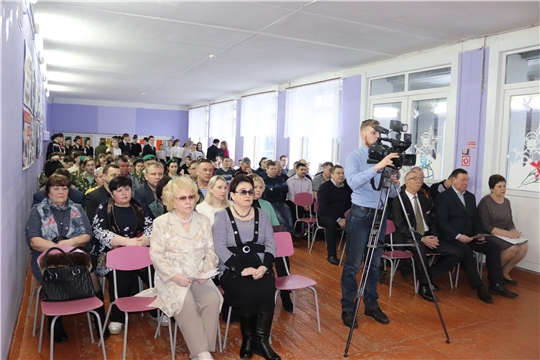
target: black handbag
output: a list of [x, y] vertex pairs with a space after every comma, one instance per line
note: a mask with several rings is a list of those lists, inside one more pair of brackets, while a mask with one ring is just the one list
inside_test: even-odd
[[[91, 264], [90, 255], [85, 252], [73, 252], [79, 248], [72, 249], [68, 254], [58, 247], [54, 247], [47, 250], [41, 259], [41, 266], [43, 270], [43, 281], [44, 301], [65, 301], [82, 299], [91, 297], [95, 295], [88, 264]], [[60, 253], [48, 254], [54, 250], [60, 251]]]

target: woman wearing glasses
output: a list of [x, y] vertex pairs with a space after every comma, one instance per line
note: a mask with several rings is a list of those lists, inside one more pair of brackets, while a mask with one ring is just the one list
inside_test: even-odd
[[203, 279], [204, 274], [218, 265], [218, 259], [214, 251], [210, 220], [194, 211], [199, 196], [197, 185], [188, 177], [180, 177], [169, 182], [163, 190], [163, 204], [171, 211], [154, 220], [150, 253], [155, 270], [155, 288], [146, 292], [144, 296], [158, 296], [151, 305], [159, 308], [169, 317], [173, 316], [181, 331], [190, 353], [190, 358], [205, 359], [212, 359], [210, 352], [215, 351], [216, 337], [222, 300], [222, 296], [212, 280]]
[[254, 181], [241, 173], [234, 177], [230, 185], [230, 194], [234, 205], [216, 213], [213, 228], [215, 250], [219, 258], [219, 268], [223, 273], [220, 279], [221, 285], [225, 292], [225, 302], [237, 310], [240, 316], [241, 329], [243, 338], [240, 354], [241, 358], [251, 358], [254, 353], [261, 355], [266, 359], [281, 359], [270, 347], [269, 341], [274, 311], [275, 280], [272, 265], [276, 253], [276, 249], [271, 222], [267, 214], [264, 210], [252, 207], [254, 196]]

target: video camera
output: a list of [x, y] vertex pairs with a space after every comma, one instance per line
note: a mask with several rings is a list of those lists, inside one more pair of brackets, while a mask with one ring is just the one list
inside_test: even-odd
[[[374, 126], [375, 131], [379, 132], [381, 136], [379, 138], [376, 143], [371, 145], [368, 150], [368, 163], [375, 164], [381, 161], [388, 155], [392, 153], [397, 153], [400, 157], [392, 159], [393, 165], [396, 169], [401, 169], [402, 166], [414, 166], [416, 163], [416, 154], [406, 154], [405, 151], [412, 145], [412, 135], [407, 133], [404, 134], [404, 140], [401, 140], [401, 133], [408, 131], [408, 124], [403, 124], [398, 120], [390, 120], [390, 129], [387, 129], [381, 126]], [[390, 146], [382, 144], [384, 142], [389, 143]]]

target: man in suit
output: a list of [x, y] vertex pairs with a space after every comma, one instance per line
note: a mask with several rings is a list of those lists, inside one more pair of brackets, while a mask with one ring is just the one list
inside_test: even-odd
[[450, 242], [444, 241], [439, 241], [437, 229], [435, 225], [435, 220], [430, 209], [429, 201], [421, 191], [424, 178], [423, 173], [413, 170], [405, 175], [405, 188], [401, 190], [400, 195], [405, 209], [405, 213], [398, 198], [392, 202], [392, 208], [393, 220], [396, 226], [397, 234], [411, 244], [415, 244], [407, 222], [407, 217], [414, 230], [414, 236], [417, 240], [418, 247], [413, 252], [414, 256], [415, 268], [420, 287], [419, 293], [422, 298], [428, 301], [434, 301], [431, 289], [429, 287], [428, 279], [421, 264], [420, 255], [428, 268], [427, 251], [440, 254], [435, 265], [429, 267], [429, 275], [439, 279], [450, 271], [463, 259], [464, 255], [462, 251]]
[[220, 141], [219, 139], [214, 139], [212, 144], [207, 150], [207, 154], [206, 158], [212, 161], [215, 161], [216, 156], [220, 155], [219, 154], [219, 148], [218, 148]]
[[122, 152], [122, 155], [125, 155], [130, 156], [131, 154], [131, 149], [130, 138], [129, 134], [125, 133], [123, 135], [123, 141], [119, 142], [119, 146]]
[[91, 224], [92, 224], [96, 212], [99, 205], [111, 197], [108, 185], [111, 180], [116, 177], [120, 175], [120, 168], [115, 164], [107, 164], [103, 170], [103, 178], [104, 182], [102, 186], [95, 190], [87, 194], [85, 198], [86, 208], [86, 212]]
[[[452, 186], [437, 196], [435, 203], [435, 213], [437, 227], [442, 240], [450, 242], [464, 253], [464, 258], [461, 263], [466, 273], [472, 288], [477, 290], [478, 297], [484, 302], [489, 303], [494, 302], [490, 294], [499, 295], [512, 298], [519, 296], [505, 288], [503, 279], [499, 246], [482, 236], [476, 236], [484, 233], [477, 209], [475, 196], [467, 190], [469, 178], [467, 171], [463, 169], [456, 169], [451, 173]], [[490, 286], [488, 292], [478, 274], [472, 250], [485, 254], [489, 276]]]
[[146, 168], [145, 177], [147, 181], [144, 185], [138, 187], [133, 193], [134, 199], [138, 201], [143, 206], [148, 206], [156, 200], [156, 187], [159, 181], [163, 178], [164, 172], [163, 167], [161, 163], [156, 162], [156, 163], [151, 164]]
[[[47, 178], [53, 173], [63, 175], [67, 177], [71, 182], [71, 175], [69, 171], [67, 171], [59, 161], [56, 162], [52, 161], [47, 164], [46, 172]], [[72, 187], [68, 188], [68, 198], [74, 202], [79, 204], [84, 207], [84, 194], [80, 191]], [[33, 201], [32, 206], [33, 206], [41, 202], [46, 196], [45, 190], [37, 191], [33, 196]], [[53, 170], [55, 165], [57, 170]], [[51, 169], [54, 172], [51, 173]]]
[[131, 150], [130, 152], [130, 156], [133, 157], [138, 157], [141, 155], [142, 149], [142, 148], [139, 142], [138, 141], [138, 136], [136, 135], [134, 135], [132, 139], [132, 143], [130, 145]]
[[154, 143], [155, 139], [153, 135], [150, 135], [148, 138], [148, 144], [145, 144], [143, 151], [141, 156], [143, 157], [150, 154], [151, 155], [156, 156], [156, 149]]

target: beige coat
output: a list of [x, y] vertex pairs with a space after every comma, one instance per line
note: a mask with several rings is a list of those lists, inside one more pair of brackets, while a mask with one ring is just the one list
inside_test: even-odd
[[[187, 234], [174, 212], [163, 215], [154, 220], [150, 249], [150, 254], [155, 270], [154, 288], [143, 291], [137, 296], [157, 296], [157, 299], [149, 305], [159, 308], [169, 317], [176, 315], [182, 310], [183, 303], [190, 286], [184, 287], [178, 285], [171, 280], [172, 275], [179, 274], [194, 277], [217, 266], [218, 258], [214, 251], [212, 229], [208, 218], [194, 211], [190, 229]], [[205, 285], [214, 288], [222, 302], [222, 296], [212, 280], [208, 280]]]

